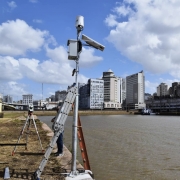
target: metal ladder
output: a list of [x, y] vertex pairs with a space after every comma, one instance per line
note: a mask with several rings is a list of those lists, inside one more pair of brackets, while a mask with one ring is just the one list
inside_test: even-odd
[[30, 127], [33, 121], [33, 123], [35, 128], [39, 141], [42, 152], [44, 151], [42, 145], [41, 141], [37, 128], [36, 123], [34, 119], [34, 116], [32, 112], [28, 112], [28, 115], [24, 125], [21, 131], [20, 130], [20, 135], [16, 144], [13, 151], [12, 152], [12, 156], [15, 154], [16, 148], [18, 145], [23, 134], [26, 127], [27, 125], [27, 130], [26, 134], [27, 132], [26, 139], [25, 150], [27, 150], [28, 139], [30, 131]]
[[34, 174], [34, 179], [39, 180], [45, 166], [56, 142], [59, 136], [63, 131], [64, 129], [64, 125], [67, 118], [70, 110], [75, 99], [77, 92], [77, 87], [72, 87], [69, 89], [63, 104], [58, 113], [53, 124], [54, 136], [53, 136], [49, 145], [47, 149], [41, 162], [39, 167]]

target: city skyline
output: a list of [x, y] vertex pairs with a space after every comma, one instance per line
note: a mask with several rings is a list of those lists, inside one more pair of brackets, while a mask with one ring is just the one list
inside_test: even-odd
[[164, 82], [171, 86], [171, 82], [180, 82], [179, 64], [180, 26], [177, 15], [180, 2], [158, 1], [159, 2], [135, 0], [129, 1], [124, 0], [118, 1], [97, 1], [93, 0], [83, 1], [62, 1], [54, 0], [54, 2], [38, 0], [28, 0], [24, 1], [18, 0], [11, 1], [1, 0], [0, 5], [0, 70], [1, 74], [0, 79], [0, 92], [4, 95], [10, 95], [16, 99], [21, 99], [21, 94], [34, 94], [35, 99], [42, 99], [42, 82], [43, 84], [43, 97], [50, 97], [56, 90], [64, 90], [75, 81], [71, 71], [76, 67], [74, 61], [68, 61], [68, 50], [67, 43], [68, 39], [76, 39], [76, 33], [75, 22], [76, 16], [80, 15], [84, 16], [84, 28], [83, 33], [105, 46], [105, 50], [102, 52], [92, 48], [84, 47], [80, 57], [80, 70], [78, 78], [80, 83], [86, 83], [89, 78], [101, 78], [104, 71], [111, 69], [116, 76], [124, 78], [129, 75], [139, 72], [143, 69], [145, 76], [145, 93], [153, 94], [160, 83]]
[[[169, 90], [175, 85], [172, 84], [179, 84], [180, 82], [172, 82], [172, 83], [169, 87], [166, 83], [162, 82], [164, 83], [160, 83], [156, 88], [156, 90], [153, 94], [147, 93], [145, 91], [144, 95], [144, 99], [147, 94], [153, 96], [154, 96], [155, 93], [158, 96], [164, 96], [169, 94], [170, 93], [168, 92], [173, 90]], [[59, 92], [63, 93], [67, 91], [68, 89], [69, 88], [62, 90], [55, 90], [54, 94], [50, 95], [52, 96], [47, 97], [43, 97], [43, 93], [42, 91], [42, 95], [40, 99], [35, 99], [33, 98], [33, 101], [46, 101], [48, 102], [51, 98], [51, 101], [58, 101], [58, 100], [52, 100], [52, 98], [55, 99], [54, 98], [56, 99], [57, 97], [56, 93], [60, 93]], [[124, 78], [119, 77], [118, 78], [110, 68], [108, 71], [103, 72], [104, 75], [104, 73], [108, 73], [110, 72], [115, 75], [113, 77], [117, 78], [118, 79], [120, 78], [122, 82], [122, 86], [124, 86], [123, 83], [124, 82], [126, 82], [128, 77], [135, 76], [133, 75], [144, 73], [143, 71], [135, 73], [136, 74], [132, 74]], [[20, 99], [16, 101], [11, 95], [7, 94], [8, 95], [4, 95], [4, 99], [5, 98], [10, 98], [12, 102], [23, 101], [23, 97], [25, 94], [21, 95], [19, 96], [22, 96], [22, 100], [20, 97]], [[159, 90], [160, 86], [161, 86], [164, 85], [165, 87], [166, 88], [162, 91], [165, 91], [163, 95], [161, 94], [160, 94]], [[82, 85], [86, 85], [90, 82], [88, 81], [93, 79], [93, 78], [89, 78], [91, 79], [88, 79], [86, 83], [80, 83], [79, 81], [79, 89]], [[103, 80], [103, 76], [102, 78], [94, 78], [94, 79], [99, 80]], [[31, 95], [33, 96], [33, 94], [27, 94], [25, 95]], [[123, 96], [123, 91], [121, 95]], [[0, 93], [0, 96], [4, 94], [2, 94]], [[131, 88], [130, 92], [132, 90]], [[122, 88], [122, 87], [118, 87], [121, 88]], [[4, 101], [7, 102], [9, 101]], [[172, 93], [174, 92], [170, 92]], [[121, 98], [123, 98], [122, 96]], [[43, 92], [43, 89], [42, 90]], [[122, 92], [122, 89], [121, 90]]]

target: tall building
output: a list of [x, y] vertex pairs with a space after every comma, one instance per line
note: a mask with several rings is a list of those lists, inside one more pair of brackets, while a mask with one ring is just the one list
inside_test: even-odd
[[168, 85], [165, 83], [161, 83], [157, 88], [157, 96], [163, 96], [168, 95]]
[[140, 72], [126, 77], [126, 105], [128, 109], [143, 109], [145, 106], [144, 98], [145, 90], [145, 79], [143, 71]]
[[67, 91], [63, 90], [64, 91], [56, 91], [55, 94], [55, 101], [63, 101], [66, 95], [67, 95]]
[[170, 87], [169, 90], [169, 94], [173, 97], [180, 97], [180, 82], [173, 82], [172, 85], [171, 89]]
[[79, 93], [79, 108], [82, 109], [89, 109], [89, 101], [90, 97], [89, 99], [90, 93], [89, 89], [88, 84], [82, 83], [78, 83]]
[[126, 78], [122, 78], [122, 85], [121, 88], [122, 86], [121, 90], [122, 88], [121, 93], [122, 91], [121, 95], [122, 93], [121, 103], [123, 103], [126, 99]]
[[102, 78], [104, 81], [104, 108], [121, 108], [122, 101], [122, 89], [125, 87], [122, 87], [122, 78], [116, 77], [111, 69], [110, 68], [107, 72], [103, 72], [103, 76]]
[[79, 84], [79, 95], [80, 93], [79, 100], [79, 108], [82, 109], [103, 109], [104, 95], [104, 81], [101, 79], [89, 79], [87, 83], [88, 84]]
[[8, 103], [12, 103], [13, 101], [12, 96], [8, 95], [4, 96], [3, 97], [3, 101]]
[[22, 95], [23, 97], [22, 104], [29, 105], [31, 103], [33, 103], [33, 95], [32, 94], [28, 94], [26, 95]]

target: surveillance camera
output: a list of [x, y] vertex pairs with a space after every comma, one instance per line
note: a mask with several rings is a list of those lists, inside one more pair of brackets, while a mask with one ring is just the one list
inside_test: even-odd
[[84, 17], [82, 16], [77, 16], [76, 19], [76, 24], [75, 25], [78, 30], [82, 30], [84, 27]]
[[104, 47], [103, 45], [99, 43], [87, 36], [83, 34], [82, 35], [82, 40], [84, 40], [88, 45], [93, 47], [102, 51], [105, 49], [105, 45]]

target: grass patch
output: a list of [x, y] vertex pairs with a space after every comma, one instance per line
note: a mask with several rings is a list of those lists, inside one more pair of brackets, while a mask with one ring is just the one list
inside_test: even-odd
[[[11, 178], [13, 180], [20, 180], [24, 179], [23, 176], [26, 175], [26, 179], [32, 179], [32, 176], [39, 166], [42, 159], [43, 155], [39, 142], [34, 126], [30, 126], [30, 133], [28, 136], [28, 140], [27, 149], [26, 151], [25, 146], [17, 146], [16, 149], [14, 156], [12, 156], [12, 150], [13, 152], [15, 146], [12, 144], [16, 144], [18, 139], [20, 135], [20, 133], [25, 123], [25, 121], [24, 121], [17, 118], [1, 123], [0, 128], [0, 134], [1, 144], [7, 144], [4, 146], [0, 146], [0, 152], [1, 150], [0, 157], [0, 179], [3, 179], [4, 175], [4, 169], [7, 165], [9, 167]], [[56, 179], [57, 174], [53, 172], [53, 167], [58, 167], [60, 173], [60, 169], [61, 165], [59, 160], [58, 162], [55, 156], [51, 155], [45, 168], [41, 177], [43, 178], [45, 176], [48, 180], [52, 178]], [[46, 136], [46, 131], [44, 131], [42, 127], [42, 123], [38, 120], [36, 120], [36, 124], [40, 137], [42, 145], [44, 150], [48, 147], [50, 140], [50, 138]], [[23, 134], [19, 143], [20, 144], [26, 143], [27, 130], [26, 128]], [[20, 113], [13, 113], [15, 114], [11, 116], [8, 112], [6, 117], [16, 117], [18, 115], [23, 115]], [[53, 174], [48, 179], [47, 174]]]

